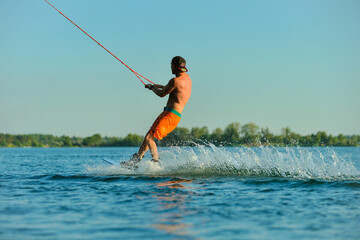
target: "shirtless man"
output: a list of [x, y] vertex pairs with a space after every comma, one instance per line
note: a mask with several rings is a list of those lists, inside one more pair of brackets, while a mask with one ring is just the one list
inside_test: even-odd
[[170, 80], [166, 86], [155, 84], [156, 85], [149, 84], [144, 87], [147, 88], [160, 97], [164, 97], [169, 94], [168, 100], [163, 112], [157, 118], [147, 133], [141, 146], [138, 152], [134, 154], [130, 160], [120, 163], [126, 167], [135, 167], [138, 162], [140, 162], [145, 153], [150, 149], [150, 154], [151, 152], [153, 162], [159, 162], [159, 158], [156, 144], [154, 138], [160, 140], [174, 130], [180, 121], [182, 111], [189, 99], [191, 94], [192, 81], [187, 73], [186, 63], [185, 59], [179, 56], [175, 56], [171, 62], [171, 70], [175, 77]]

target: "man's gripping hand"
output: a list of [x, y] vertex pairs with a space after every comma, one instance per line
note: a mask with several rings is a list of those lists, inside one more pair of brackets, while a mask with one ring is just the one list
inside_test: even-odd
[[153, 90], [151, 89], [155, 86], [152, 84], [146, 84], [145, 87], [146, 88], [150, 90]]

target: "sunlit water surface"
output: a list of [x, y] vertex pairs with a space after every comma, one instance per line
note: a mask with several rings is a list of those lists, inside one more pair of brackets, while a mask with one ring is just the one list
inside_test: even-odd
[[192, 148], [160, 148], [161, 166], [150, 163], [148, 155], [140, 164], [138, 169], [133, 171], [110, 165], [102, 161], [103, 157], [116, 161], [125, 161], [138, 149], [134, 148], [72, 148], [44, 149], [0, 148], [0, 239], [360, 239], [360, 148], [277, 148], [273, 147], [253, 148], [222, 148], [209, 145]]

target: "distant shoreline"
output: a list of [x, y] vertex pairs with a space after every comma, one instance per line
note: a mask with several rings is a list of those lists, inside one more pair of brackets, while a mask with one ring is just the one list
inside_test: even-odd
[[[215, 129], [211, 134], [206, 127], [194, 127], [190, 129], [186, 128], [177, 128], [165, 138], [158, 142], [159, 146], [193, 146], [207, 144], [213, 144], [216, 146], [245, 146], [249, 147], [264, 146], [268, 145], [282, 147], [287, 146], [318, 147], [327, 146], [331, 147], [342, 146], [360, 147], [360, 135], [346, 135], [340, 134], [336, 136], [329, 135], [324, 132], [320, 131], [315, 134], [306, 135], [302, 135], [292, 132], [289, 127], [282, 128], [282, 134], [279, 135], [271, 134], [268, 128], [260, 128], [253, 123], [249, 123], [242, 126], [237, 121], [228, 125], [224, 130], [220, 128]], [[136, 147], [140, 146], [144, 137], [136, 134], [128, 134], [125, 138], [117, 137], [102, 137], [99, 133], [88, 137], [83, 137], [55, 136], [48, 134], [10, 134], [0, 133], [0, 147], [38, 147], [42, 148], [53, 147]]]
[[[360, 147], [360, 146], [296, 146], [288, 145], [284, 146], [278, 145], [268, 145], [254, 146], [256, 145], [250, 146], [251, 145], [245, 146], [246, 145], [242, 146], [224, 146], [222, 147], [231, 148], [253, 148], [266, 147], [270, 146], [276, 148], [283, 148], [287, 147], [294, 148], [298, 147], [305, 148], [328, 148], [326, 147], [335, 148], [356, 148]], [[80, 148], [86, 149], [89, 148], [137, 148], [140, 146], [119, 146], [105, 147], [101, 146], [89, 147], [48, 147], [44, 146], [46, 147], [0, 147], [0, 149], [12, 149], [17, 148], [28, 149], [32, 148], [37, 149], [42, 149], [59, 148], [57, 149], [64, 148], [75, 148], [73, 149]], [[158, 148], [176, 147], [180, 147], [177, 145], [173, 145], [175, 146], [159, 146]], [[209, 145], [210, 146], [205, 145], [201, 145], [207, 147], [212, 147]], [[183, 147], [187, 147], [185, 146], [180, 146]]]

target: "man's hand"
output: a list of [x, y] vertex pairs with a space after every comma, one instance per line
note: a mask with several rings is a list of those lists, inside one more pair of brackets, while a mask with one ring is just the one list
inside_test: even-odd
[[155, 86], [151, 84], [147, 84], [146, 83], [145, 88], [149, 88], [147, 89], [152, 90], [152, 88]]

